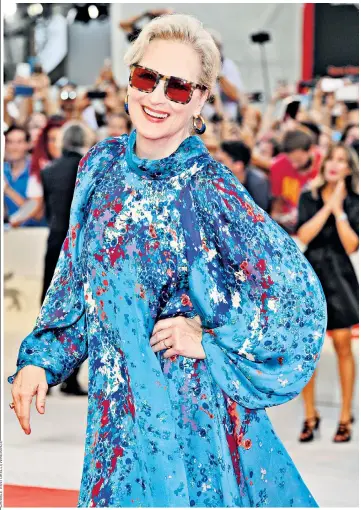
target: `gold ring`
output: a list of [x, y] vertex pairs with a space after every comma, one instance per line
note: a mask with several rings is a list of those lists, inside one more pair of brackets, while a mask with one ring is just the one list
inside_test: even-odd
[[11, 402], [9, 405], [10, 408], [13, 409], [15, 408], [15, 406], [14, 402]]
[[163, 342], [166, 348], [168, 349], [172, 346], [168, 346], [165, 341], [164, 339]]

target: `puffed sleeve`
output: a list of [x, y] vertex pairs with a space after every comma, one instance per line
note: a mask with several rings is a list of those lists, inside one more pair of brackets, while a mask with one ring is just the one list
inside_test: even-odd
[[71, 210], [69, 228], [57, 264], [52, 281], [45, 298], [33, 331], [22, 341], [18, 355], [16, 372], [8, 378], [8, 382], [12, 384], [18, 372], [26, 365], [34, 365], [44, 368], [49, 386], [57, 385], [66, 379], [88, 356], [86, 320], [83, 283], [80, 265], [80, 256], [82, 248], [83, 228], [92, 194], [97, 185], [122, 152], [123, 138], [110, 138], [95, 145], [82, 159], [79, 164]]
[[207, 172], [200, 172], [189, 193], [184, 193], [179, 207], [184, 207], [183, 221], [190, 271], [189, 286], [190, 298], [201, 319], [203, 330], [203, 345], [206, 355], [206, 364], [215, 382], [229, 397], [241, 405], [252, 409], [268, 407], [284, 403], [298, 395], [311, 377], [315, 369], [325, 337], [327, 320], [326, 301], [320, 282], [309, 263], [290, 236], [258, 206], [232, 172], [222, 165], [215, 165]]

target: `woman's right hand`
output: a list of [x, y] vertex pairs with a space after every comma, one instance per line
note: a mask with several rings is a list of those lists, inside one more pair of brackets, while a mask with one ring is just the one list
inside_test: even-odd
[[34, 396], [36, 395], [36, 409], [41, 414], [45, 414], [45, 403], [48, 387], [45, 369], [32, 365], [27, 365], [19, 371], [14, 380], [12, 387], [12, 395], [15, 406], [15, 412], [22, 428], [27, 435], [31, 434], [30, 421], [30, 407]]
[[337, 213], [343, 211], [343, 203], [347, 195], [347, 191], [344, 179], [340, 179], [337, 183], [333, 192], [330, 196], [328, 200], [326, 201], [326, 205], [332, 213]]
[[4, 96], [4, 101], [6, 104], [13, 101], [15, 96], [15, 91], [13, 83], [9, 83], [7, 87]]

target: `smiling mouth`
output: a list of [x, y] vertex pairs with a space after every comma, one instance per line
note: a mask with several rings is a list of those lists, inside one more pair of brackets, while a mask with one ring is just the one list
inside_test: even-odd
[[169, 116], [169, 114], [162, 112], [158, 112], [147, 107], [143, 106], [142, 107], [142, 108], [145, 114], [153, 119], [162, 120], [164, 120], [168, 118]]

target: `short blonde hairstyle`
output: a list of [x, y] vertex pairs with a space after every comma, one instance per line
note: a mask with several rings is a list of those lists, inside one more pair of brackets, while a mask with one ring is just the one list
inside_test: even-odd
[[145, 26], [138, 37], [132, 44], [127, 51], [124, 58], [124, 62], [129, 66], [138, 63], [143, 56], [149, 43], [153, 40], [167, 40], [184, 42], [190, 45], [199, 55], [201, 67], [201, 74], [198, 79], [198, 83], [205, 86], [211, 92], [215, 83], [221, 67], [221, 60], [219, 51], [212, 37], [207, 30], [203, 28], [203, 24], [193, 16], [182, 14], [167, 14], [154, 19]]

